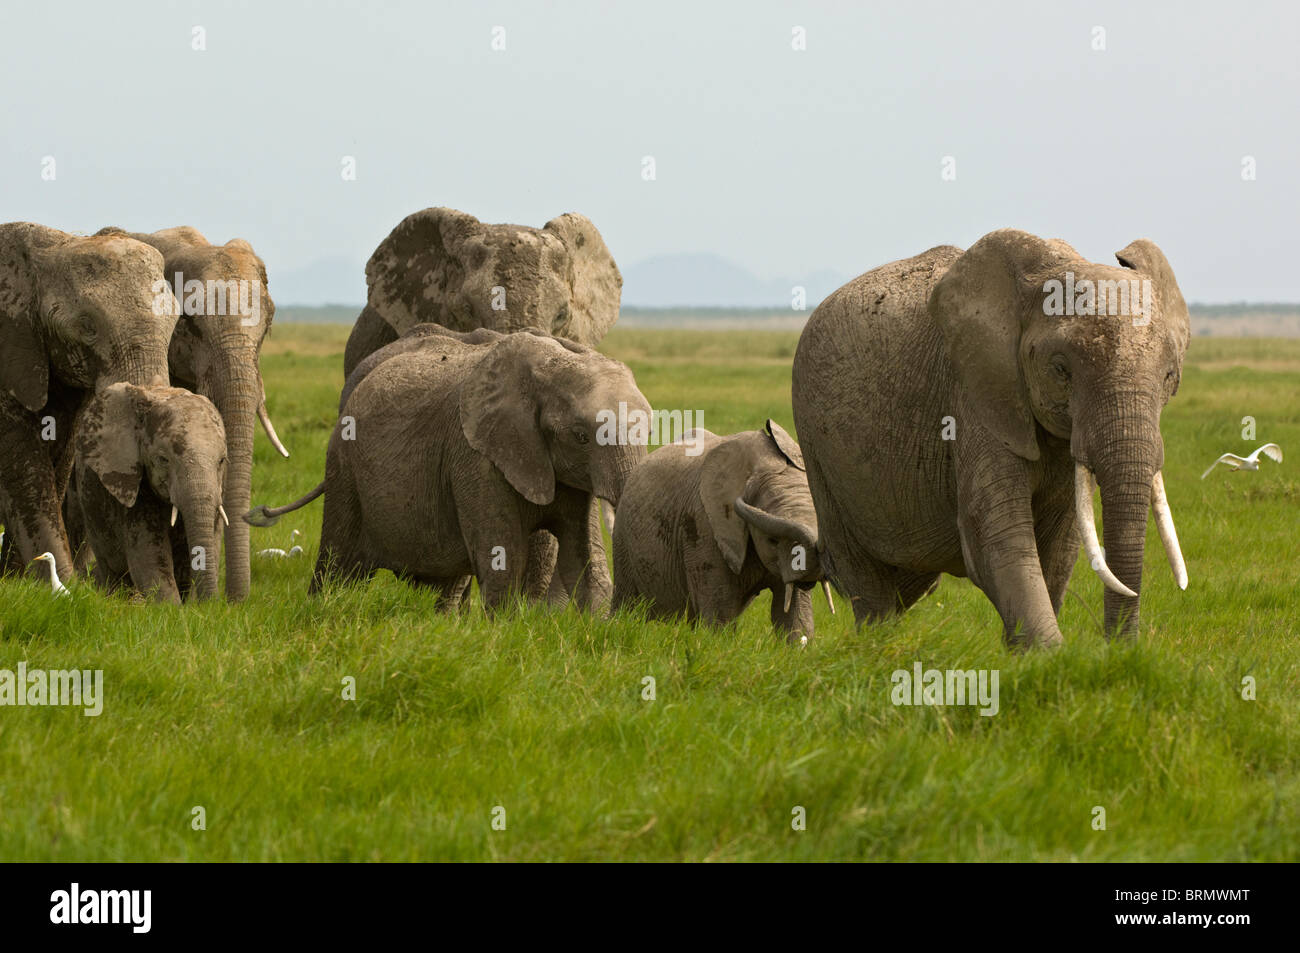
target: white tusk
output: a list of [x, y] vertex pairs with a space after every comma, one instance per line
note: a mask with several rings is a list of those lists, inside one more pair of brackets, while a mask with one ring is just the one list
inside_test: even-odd
[[832, 590], [828, 580], [822, 580], [822, 585], [832, 616], [836, 612], [832, 594]]
[[291, 455], [281, 442], [269, 417], [264, 400], [259, 406], [257, 411], [258, 417], [269, 439], [275, 448], [283, 457], [287, 458]]
[[219, 512], [224, 525], [229, 526], [229, 521], [226, 513], [223, 506], [219, 503]]
[[174, 527], [175, 526], [178, 514], [178, 509], [174, 504], [171, 511], [170, 525]]
[[1117, 593], [1131, 597], [1137, 597], [1136, 593], [1119, 581], [1108, 567], [1097, 535], [1092, 502], [1092, 495], [1094, 486], [1091, 474], [1083, 464], [1076, 464], [1076, 515], [1082, 537], [1086, 555], [1090, 565], [1097, 573], [1107, 588]]
[[1158, 530], [1177, 584], [1181, 590], [1186, 590], [1188, 583], [1188, 575], [1179, 544], [1174, 523], [1164, 487], [1162, 473], [1157, 471], [1152, 480], [1152, 503]]
[[787, 614], [789, 612], [793, 590], [793, 586], [790, 582], [785, 584], [784, 603], [784, 610]]

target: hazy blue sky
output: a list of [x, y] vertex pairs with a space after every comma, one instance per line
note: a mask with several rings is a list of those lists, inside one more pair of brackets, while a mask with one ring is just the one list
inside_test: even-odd
[[[1300, 300], [1297, 215], [1300, 211], [1300, 4], [1278, 3], [676, 3], [275, 3], [271, 2], [73, 3], [2, 1], [0, 39], [0, 217], [89, 231], [109, 223], [140, 230], [191, 223], [217, 242], [240, 235], [255, 244], [274, 274], [334, 257], [361, 263], [401, 216], [429, 204], [458, 207], [487, 220], [538, 225], [566, 210], [592, 217], [622, 266], [676, 252], [717, 252], [766, 279], [828, 269], [850, 275], [941, 243], [968, 245], [990, 229], [1011, 224], [1068, 241], [1089, 257], [1105, 260], [1135, 237], [1148, 236], [1163, 246], [1190, 301]], [[1256, 157], [1257, 181], [1242, 181], [1242, 156]], [[942, 157], [956, 159], [957, 181], [941, 181]], [[344, 155], [356, 156], [357, 181], [340, 177]], [[44, 156], [56, 157], [56, 181], [40, 178]], [[493, 26], [505, 27], [506, 51], [491, 50]], [[795, 25], [806, 28], [807, 50], [790, 48]], [[645, 155], [656, 158], [656, 181], [641, 178]], [[1106, 51], [1092, 50], [1094, 26], [1105, 27]], [[206, 30], [206, 51], [191, 49], [195, 25]]]

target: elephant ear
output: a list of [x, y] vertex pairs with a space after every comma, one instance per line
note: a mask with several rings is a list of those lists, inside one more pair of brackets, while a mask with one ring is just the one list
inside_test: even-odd
[[124, 506], [129, 508], [135, 504], [143, 474], [139, 441], [140, 402], [142, 395], [140, 388], [126, 383], [117, 383], [104, 389], [87, 405], [77, 435], [77, 451], [84, 464], [94, 471], [105, 488]]
[[1149, 239], [1137, 239], [1116, 254], [1117, 261], [1124, 267], [1138, 272], [1153, 282], [1161, 314], [1168, 320], [1170, 330], [1180, 355], [1185, 352], [1190, 336], [1190, 319], [1186, 304], [1171, 267], [1161, 249]]
[[622, 276], [601, 235], [589, 219], [578, 213], [566, 213], [548, 222], [543, 228], [560, 238], [568, 250], [572, 265], [571, 285], [572, 291], [572, 307], [567, 328], [557, 331], [557, 336], [567, 337], [589, 346], [597, 345], [618, 319], [621, 298]]
[[36, 412], [46, 404], [48, 398], [49, 360], [38, 326], [36, 268], [32, 259], [35, 250], [28, 247], [27, 237], [36, 226], [0, 226], [0, 389], [12, 395], [29, 411]]
[[48, 397], [48, 359], [31, 314], [28, 309], [25, 313], [0, 313], [0, 387], [9, 393], [29, 411], [37, 412], [46, 404]]
[[472, 215], [449, 208], [429, 208], [412, 214], [403, 219], [378, 246], [366, 265], [368, 304], [400, 335], [417, 323], [434, 322], [449, 328], [469, 330], [475, 325], [447, 306], [458, 299], [471, 265], [465, 258], [484, 226]]
[[978, 414], [978, 423], [1019, 457], [1036, 461], [1040, 454], [1036, 438], [1036, 425], [1020, 365], [1019, 348], [1024, 319], [1039, 286], [1032, 276], [1066, 255], [1065, 243], [1047, 241], [1018, 229], [1003, 229], [985, 235], [955, 261], [931, 292], [928, 305], [930, 314], [944, 336], [947, 355], [966, 398], [966, 405]]
[[522, 496], [538, 506], [553, 502], [555, 492], [555, 472], [539, 423], [538, 382], [535, 375], [540, 349], [559, 348], [553, 341], [526, 334], [514, 334], [493, 345], [472, 371], [461, 391], [459, 407], [462, 430], [471, 447], [488, 458]]
[[715, 541], [732, 573], [739, 573], [746, 557], [749, 538], [749, 526], [735, 510], [735, 500], [743, 495], [746, 486], [764, 453], [761, 444], [752, 438], [757, 437], [770, 446], [768, 435], [751, 432], [724, 439], [712, 446], [704, 456], [699, 487], [699, 496]]
[[772, 439], [777, 449], [790, 465], [801, 471], [807, 471], [800, 447], [794, 439], [778, 424], [770, 418], [766, 422], [765, 431]]

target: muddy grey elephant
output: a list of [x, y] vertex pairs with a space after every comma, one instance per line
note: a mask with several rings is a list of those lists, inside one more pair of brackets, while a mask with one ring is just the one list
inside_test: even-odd
[[778, 424], [768, 419], [765, 429], [721, 437], [700, 429], [651, 453], [627, 480], [613, 536], [614, 580], [613, 610], [643, 601], [650, 618], [685, 617], [716, 624], [731, 623], [764, 589], [771, 592], [770, 618], [775, 628], [791, 642], [807, 642], [814, 634], [810, 589], [823, 578], [818, 553], [818, 525], [798, 444]]
[[532, 329], [594, 347], [617, 320], [623, 279], [599, 232], [587, 217], [574, 213], [561, 214], [541, 228], [481, 222], [471, 215], [449, 208], [428, 208], [405, 217], [378, 246], [366, 265], [367, 301], [346, 344], [344, 374], [349, 377], [360, 361], [418, 323], [433, 323], [458, 332], [486, 328], [505, 332]]
[[61, 506], [73, 466], [75, 425], [79, 411], [96, 390], [120, 381], [141, 384], [167, 381], [167, 349], [177, 317], [163, 275], [163, 258], [155, 248], [121, 235], [80, 237], [31, 223], [0, 224], [0, 513], [6, 526], [4, 564], [27, 563], [46, 550], [54, 555], [58, 576], [67, 580], [74, 571]]
[[[169, 348], [170, 382], [211, 399], [222, 416], [228, 447], [228, 472], [223, 501], [226, 512], [237, 515], [249, 509], [255, 423], [260, 421], [273, 447], [282, 456], [288, 457], [267, 413], [265, 390], [259, 364], [260, 349], [272, 323], [275, 311], [264, 263], [246, 240], [237, 239], [215, 246], [194, 228], [181, 226], [150, 233], [128, 233], [134, 238], [152, 245], [164, 255], [167, 280], [177, 284], [176, 295], [181, 312]], [[248, 525], [237, 519], [225, 529], [226, 570], [225, 593], [232, 602], [247, 597], [250, 582]], [[120, 233], [121, 229], [105, 228], [100, 234]]]
[[[998, 608], [1010, 647], [1045, 646], [1061, 642], [1057, 618], [1082, 538], [1090, 562], [1106, 585], [1104, 621], [1107, 634], [1136, 634], [1146, 524], [1150, 505], [1178, 584], [1185, 588], [1186, 572], [1164, 489], [1160, 412], [1177, 389], [1189, 334], [1188, 311], [1165, 255], [1150, 240], [1136, 240], [1117, 254], [1120, 267], [1088, 262], [1066, 243], [1006, 228], [989, 234], [965, 251], [947, 245], [870, 271], [837, 290], [816, 309], [801, 336], [793, 365], [793, 408], [830, 575], [849, 597], [859, 623], [902, 611], [933, 588], [941, 572], [970, 578]], [[1094, 483], [1100, 483], [1105, 539], [1103, 553], [1093, 519]]]
[[217, 594], [222, 525], [227, 519], [222, 503], [227, 461], [226, 439], [221, 417], [209, 399], [183, 389], [166, 386], [140, 387], [120, 382], [103, 390], [87, 404], [77, 437], [76, 492], [86, 537], [95, 552], [94, 580], [112, 590], [127, 584], [159, 601], [180, 602], [193, 580], [194, 592], [201, 599]]
[[[647, 453], [644, 443], [606, 439], [608, 414], [650, 412], [627, 367], [581, 345], [527, 332], [500, 335], [484, 329], [467, 335], [423, 328], [375, 355], [373, 369], [360, 368], [345, 387], [342, 411], [327, 452], [321, 546], [310, 589], [316, 593], [327, 580], [365, 578], [381, 567], [438, 592], [440, 608], [455, 605], [470, 575], [477, 577], [485, 605], [495, 609], [514, 594], [526, 595], [532, 536], [545, 529], [559, 541], [555, 572], [566, 595], [583, 608], [601, 608], [609, 602], [611, 586], [599, 529], [596, 499], [618, 502], [627, 474]], [[321, 487], [287, 507], [254, 510], [248, 517], [261, 522], [304, 504], [322, 491]]]

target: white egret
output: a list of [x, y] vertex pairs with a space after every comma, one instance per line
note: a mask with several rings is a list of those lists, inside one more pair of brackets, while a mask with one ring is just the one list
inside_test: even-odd
[[58, 596], [64, 596], [68, 595], [69, 591], [59, 578], [57, 573], [56, 560], [53, 554], [47, 551], [34, 558], [32, 562], [43, 562], [47, 564], [48, 568], [52, 592]]
[[1243, 458], [1231, 453], [1225, 453], [1214, 462], [1202, 475], [1202, 479], [1206, 478], [1213, 469], [1220, 463], [1224, 463], [1236, 470], [1250, 470], [1254, 471], [1259, 469], [1259, 457], [1262, 452], [1271, 459], [1279, 463], [1283, 462], [1283, 455], [1280, 447], [1274, 443], [1268, 443], [1259, 447], [1247, 457]]

